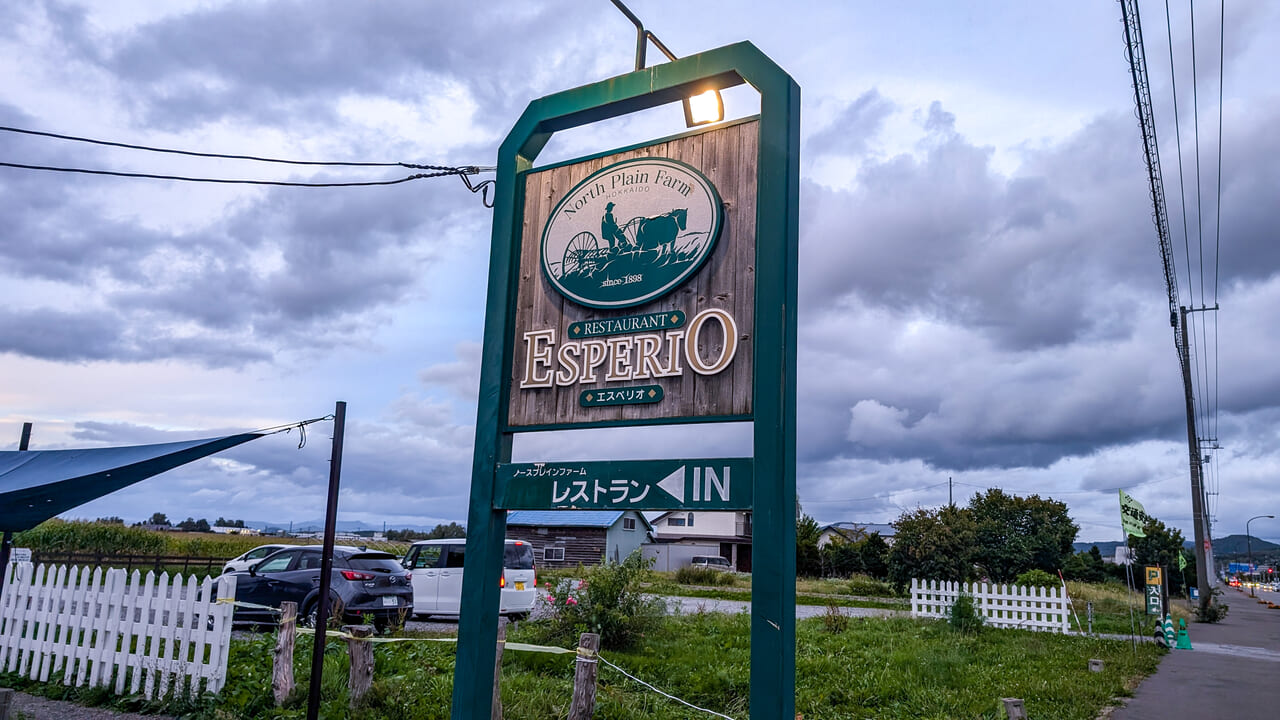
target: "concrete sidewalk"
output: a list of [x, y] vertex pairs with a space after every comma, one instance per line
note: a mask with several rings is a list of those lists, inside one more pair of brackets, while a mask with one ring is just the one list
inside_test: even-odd
[[1173, 650], [1161, 662], [1159, 668], [1138, 687], [1133, 698], [1110, 715], [1111, 720], [1177, 720], [1184, 718], [1199, 720], [1223, 717], [1270, 717], [1280, 704], [1280, 609], [1270, 609], [1258, 600], [1269, 600], [1280, 605], [1280, 593], [1259, 591], [1256, 599], [1235, 589], [1225, 587], [1222, 599], [1229, 607], [1228, 615], [1222, 622], [1214, 624], [1189, 623], [1188, 632], [1193, 650]]

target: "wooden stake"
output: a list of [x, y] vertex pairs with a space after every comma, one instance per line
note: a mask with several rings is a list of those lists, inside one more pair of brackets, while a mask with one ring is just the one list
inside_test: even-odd
[[596, 655], [599, 645], [599, 635], [594, 633], [584, 633], [580, 635], [579, 654], [576, 660], [574, 687], [568, 720], [590, 720], [594, 711], [598, 662]]
[[276, 646], [273, 652], [273, 669], [272, 686], [276, 706], [281, 706], [293, 691], [295, 686], [294, 665], [294, 654], [296, 634], [297, 604], [291, 601], [283, 601], [281, 605], [281, 618]]
[[350, 704], [354, 708], [363, 696], [371, 687], [374, 665], [373, 644], [366, 640], [373, 635], [374, 627], [367, 625], [343, 626], [343, 630], [354, 637], [347, 640], [350, 659], [349, 690]]
[[11, 703], [15, 691], [11, 689], [0, 689], [0, 720], [9, 720]]
[[506, 623], [500, 623], [498, 629], [495, 659], [492, 706], [491, 704], [491, 720], [504, 720], [500, 689], [502, 659], [505, 645]]
[[1025, 709], [1023, 700], [1015, 698], [1003, 698], [1002, 703], [1008, 720], [1027, 720], [1027, 715]]

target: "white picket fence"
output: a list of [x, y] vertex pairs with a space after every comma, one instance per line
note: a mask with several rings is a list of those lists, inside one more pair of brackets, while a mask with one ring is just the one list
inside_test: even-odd
[[65, 685], [113, 687], [116, 694], [141, 692], [149, 699], [186, 691], [192, 694], [219, 692], [225, 683], [233, 604], [216, 602], [217, 598], [235, 598], [235, 577], [207, 578], [200, 584], [193, 575], [184, 582], [181, 575], [147, 573], [144, 580], [136, 569], [130, 576], [124, 569], [54, 566], [17, 563], [8, 565], [8, 576], [0, 598], [0, 669], [46, 683], [59, 672]]
[[983, 617], [986, 625], [1000, 627], [1016, 628], [1065, 633], [1069, 631], [1070, 600], [1064, 588], [999, 585], [984, 583], [965, 583], [913, 580], [911, 586], [912, 617], [947, 618], [957, 597], [962, 593], [973, 596], [976, 613]]

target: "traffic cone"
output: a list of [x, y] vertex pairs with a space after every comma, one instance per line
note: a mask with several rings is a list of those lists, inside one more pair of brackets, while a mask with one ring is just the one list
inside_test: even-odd
[[1165, 638], [1165, 646], [1173, 649], [1175, 641], [1175, 630], [1171, 614], [1167, 614], [1163, 622], [1163, 630]]
[[1188, 633], [1186, 627], [1185, 619], [1179, 619], [1179, 628], [1177, 636], [1177, 641], [1176, 648], [1180, 649], [1193, 650], [1192, 646], [1190, 642]]

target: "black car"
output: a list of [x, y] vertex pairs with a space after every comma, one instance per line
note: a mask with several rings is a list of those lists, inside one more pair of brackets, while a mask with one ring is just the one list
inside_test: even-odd
[[[393, 554], [346, 546], [335, 546], [330, 586], [330, 616], [349, 623], [360, 623], [370, 616], [379, 630], [400, 625], [413, 611], [413, 592], [410, 576]], [[237, 580], [235, 595], [237, 601], [275, 608], [285, 601], [297, 603], [300, 624], [313, 627], [317, 616], [323, 546], [298, 546], [277, 551], [255, 564], [248, 570], [231, 573]], [[272, 624], [278, 621], [278, 614], [265, 608], [247, 607], [236, 605], [232, 622]]]

